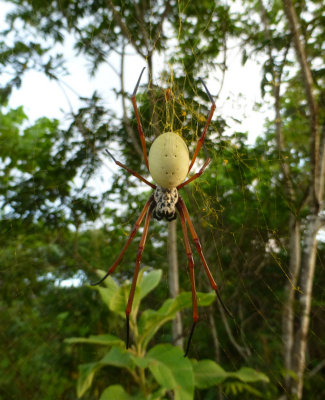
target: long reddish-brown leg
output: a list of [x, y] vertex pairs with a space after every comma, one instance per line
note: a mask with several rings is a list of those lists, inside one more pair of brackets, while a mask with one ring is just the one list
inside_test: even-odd
[[204, 142], [207, 130], [211, 122], [216, 106], [214, 101], [210, 93], [202, 79], [200, 78], [201, 81], [203, 85], [212, 104], [208, 118], [204, 128], [201, 136], [198, 142], [194, 153], [190, 164], [188, 172], [190, 172], [191, 169]]
[[136, 261], [136, 265], [133, 277], [132, 284], [130, 292], [126, 309], [127, 332], [126, 345], [129, 349], [129, 335], [130, 331], [129, 326], [129, 317], [132, 307], [137, 281], [143, 251], [145, 246], [149, 225], [149, 224], [154, 206], [155, 205], [151, 204], [148, 211], [145, 221], [144, 227], [139, 246]]
[[188, 225], [194, 242], [198, 253], [200, 257], [207, 275], [210, 282], [211, 288], [215, 291], [219, 301], [221, 305], [227, 314], [232, 318], [233, 318], [232, 314], [231, 313], [225, 305], [222, 300], [219, 292], [218, 287], [211, 273], [204, 256], [202, 251], [202, 247], [199, 239], [192, 222], [190, 218], [190, 216], [185, 204], [182, 198], [179, 196], [178, 204], [182, 211], [183, 211], [186, 221]]
[[117, 160], [114, 157], [106, 148], [105, 150], [108, 155], [115, 163], [117, 165], [123, 168], [136, 177], [141, 181], [145, 183], [154, 189], [156, 188], [156, 185], [152, 184], [139, 174]]
[[139, 115], [136, 102], [136, 95], [140, 82], [142, 75], [144, 71], [145, 67], [142, 70], [136, 85], [131, 99], [134, 109], [137, 121], [138, 132], [139, 132], [142, 148], [144, 156], [145, 163], [147, 167], [147, 168], [149, 172], [149, 167], [147, 155], [145, 140], [145, 137], [143, 131], [142, 126]]
[[125, 252], [132, 241], [141, 224], [143, 219], [147, 212], [149, 207], [152, 203], [154, 200], [154, 198], [152, 194], [149, 199], [146, 203], [131, 232], [129, 236], [127, 241], [122, 249], [121, 253], [113, 264], [103, 278], [96, 282], [91, 284], [93, 286], [97, 285], [104, 281], [108, 276], [112, 274], [121, 261]]
[[184, 240], [188, 262], [188, 264], [190, 275], [192, 294], [193, 321], [186, 349], [184, 357], [186, 357], [189, 351], [192, 338], [196, 324], [198, 320], [198, 312], [196, 292], [195, 284], [194, 263], [193, 254], [190, 245], [188, 237], [186, 223], [183, 211], [180, 205], [176, 204], [177, 208], [179, 212]]
[[203, 166], [202, 166], [200, 170], [187, 180], [181, 184], [177, 186], [177, 188], [178, 190], [191, 182], [196, 179], [200, 176], [201, 176], [204, 171], [210, 162], [211, 160], [209, 157], [205, 162]]

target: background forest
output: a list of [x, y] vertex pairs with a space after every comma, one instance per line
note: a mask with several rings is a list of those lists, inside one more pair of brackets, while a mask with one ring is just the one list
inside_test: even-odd
[[[325, 275], [324, 207], [325, 131], [324, 2], [317, 0], [182, 1], [56, 0], [1, 1], [11, 4], [0, 33], [0, 163], [1, 244], [0, 264], [0, 399], [149, 399], [325, 399]], [[205, 173], [182, 191], [209, 266], [218, 284], [222, 299], [235, 318], [229, 317], [214, 296], [193, 243], [200, 318], [187, 359], [183, 355], [192, 322], [190, 281], [180, 222], [151, 221], [131, 318], [132, 348], [125, 350], [125, 307], [141, 235], [135, 237], [113, 277], [98, 287], [89, 286], [113, 265], [151, 191], [105, 155], [105, 147], [121, 162], [150, 180], [145, 165], [125, 73], [131, 54], [138, 56], [133, 68], [137, 76], [146, 67], [136, 97], [148, 149], [159, 133], [174, 130], [184, 138], [192, 155], [212, 106], [199, 78], [205, 81], [217, 105], [206, 139], [206, 150], [201, 150], [193, 171], [198, 171], [209, 154], [212, 160]], [[64, 81], [69, 74], [64, 45], [73, 42], [73, 56], [82, 55], [87, 62], [90, 83], [104, 64], [112, 69], [106, 81], [114, 80], [113, 96], [115, 108], [105, 106], [106, 82], [89, 97], [79, 96], [78, 108], [66, 108], [63, 120], [44, 118], [30, 121], [25, 105], [11, 107], [11, 96], [18, 91], [28, 71], [38, 71], [62, 88], [62, 104], [69, 104], [83, 86], [70, 88]], [[262, 72], [254, 77], [260, 84], [262, 101], [254, 106], [264, 119], [263, 129], [242, 130], [239, 115], [222, 115], [218, 106], [230, 66], [229, 55], [235, 48], [240, 57], [236, 58], [246, 81], [245, 67], [250, 60], [259, 64]], [[170, 100], [166, 102], [166, 88], [171, 90]], [[257, 139], [248, 141], [248, 134]]]

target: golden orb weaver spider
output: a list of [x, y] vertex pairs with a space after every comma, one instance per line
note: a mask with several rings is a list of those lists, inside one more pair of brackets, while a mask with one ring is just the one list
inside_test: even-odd
[[146, 148], [145, 139], [136, 103], [136, 94], [145, 68], [143, 68], [137, 82], [131, 99], [134, 109], [145, 162], [148, 171], [157, 185], [153, 184], [137, 173], [115, 159], [106, 148], [106, 152], [117, 165], [123, 168], [153, 189], [154, 193], [149, 198], [141, 212], [121, 252], [106, 274], [97, 282], [91, 285], [97, 285], [103, 282], [108, 276], [112, 274], [121, 261], [126, 250], [130, 244], [145, 217], [145, 221], [136, 259], [136, 264], [126, 310], [127, 331], [126, 336], [126, 347], [129, 348], [130, 331], [129, 326], [129, 320], [143, 251], [145, 246], [151, 216], [158, 220], [165, 219], [170, 222], [177, 217], [176, 210], [179, 214], [190, 274], [192, 297], [193, 321], [184, 356], [188, 354], [195, 327], [198, 320], [198, 311], [195, 282], [193, 254], [188, 236], [187, 225], [190, 232], [212, 288], [215, 292], [220, 303], [229, 316], [232, 316], [221, 299], [218, 288], [205, 259], [199, 239], [192, 222], [186, 206], [178, 191], [183, 187], [199, 177], [210, 163], [211, 159], [207, 158], [200, 170], [191, 177], [185, 180], [191, 169], [204, 142], [206, 134], [216, 107], [214, 100], [202, 79], [200, 79], [212, 104], [209, 115], [200, 138], [196, 146], [191, 162], [189, 164], [189, 152], [187, 146], [182, 138], [173, 132], [166, 132], [158, 136], [152, 144], [148, 158]]

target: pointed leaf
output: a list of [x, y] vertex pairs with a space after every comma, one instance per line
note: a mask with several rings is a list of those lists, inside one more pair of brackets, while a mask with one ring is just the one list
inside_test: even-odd
[[162, 274], [162, 270], [153, 270], [149, 272], [145, 272], [143, 277], [142, 280], [139, 285], [141, 290], [140, 289], [140, 293], [141, 299], [142, 299], [157, 286], [161, 279]]
[[[141, 300], [158, 284], [161, 277], [161, 270], [153, 270], [148, 273], [147, 268], [142, 268], [139, 273], [137, 281], [137, 284], [134, 296], [131, 315], [131, 319], [134, 324], [136, 323], [137, 314], [138, 312]], [[131, 290], [131, 284], [128, 288], [128, 292]]]
[[105, 389], [101, 396], [99, 400], [146, 400], [144, 396], [140, 394], [138, 395], [134, 395], [134, 396], [127, 393], [121, 385], [112, 385]]
[[[118, 314], [125, 319], [125, 311], [131, 287], [131, 283], [128, 281], [120, 286], [117, 283], [110, 275], [104, 282], [106, 287], [96, 286], [95, 289], [99, 291], [102, 299], [111, 311]], [[152, 290], [157, 286], [161, 278], [162, 270], [154, 270], [149, 272], [144, 268], [140, 270], [138, 277], [137, 285], [134, 296], [131, 318], [135, 321], [141, 299], [143, 298]]]
[[87, 364], [83, 364], [78, 367], [79, 371], [77, 385], [77, 395], [79, 399], [87, 390], [91, 385], [95, 374], [97, 370], [101, 368], [101, 364], [100, 366], [99, 363], [91, 363]]
[[[149, 400], [161, 400], [162, 398], [166, 393], [166, 389], [162, 387], [161, 387], [155, 391], [149, 394], [148, 399]], [[165, 397], [164, 398], [165, 400]]]
[[103, 334], [105, 335], [91, 335], [91, 336], [87, 338], [77, 337], [70, 338], [63, 340], [67, 343], [71, 344], [80, 343], [84, 343], [100, 345], [112, 346], [117, 345], [123, 346], [124, 342], [116, 336], [108, 334]]
[[235, 377], [245, 383], [252, 382], [262, 381], [267, 383], [269, 382], [269, 378], [263, 373], [247, 367], [242, 367], [239, 371], [232, 373], [231, 374], [232, 377]]
[[203, 389], [217, 385], [223, 382], [229, 375], [224, 369], [212, 360], [201, 360], [203, 361], [193, 362], [193, 367], [195, 379], [195, 386], [201, 389]]
[[105, 366], [109, 365], [117, 367], [129, 369], [133, 369], [134, 365], [130, 356], [128, 352], [117, 347], [113, 347], [100, 361], [95, 363], [83, 364], [79, 366], [79, 373], [77, 385], [77, 393], [78, 397], [81, 397], [91, 385], [95, 374], [98, 370]]
[[157, 382], [168, 390], [173, 390], [175, 395], [175, 400], [192, 400], [194, 393], [194, 376], [192, 366], [190, 360], [184, 356], [183, 352], [180, 348], [169, 345], [158, 345], [149, 351], [145, 357], [148, 361], [148, 366], [150, 370]]
[[123, 317], [125, 316], [126, 294], [125, 286], [119, 286], [112, 277], [108, 277], [105, 281], [105, 287], [100, 286], [96, 286], [93, 288], [99, 292], [104, 302], [111, 311], [117, 313]]
[[125, 319], [125, 310], [127, 302], [128, 294], [129, 291], [125, 284], [116, 290], [111, 290], [111, 288], [97, 287], [96, 288], [99, 292], [102, 298], [102, 299], [111, 311], [119, 315]]
[[[138, 323], [139, 335], [138, 343], [145, 349], [147, 347], [148, 343], [161, 326], [167, 322], [175, 318], [177, 312], [192, 306], [192, 297], [191, 293], [188, 292], [182, 293], [174, 299], [167, 299], [158, 311], [150, 310], [145, 311], [141, 316]], [[206, 306], [211, 304], [215, 298], [215, 293], [198, 293], [197, 296], [199, 306]]]
[[148, 368], [149, 362], [149, 360], [148, 359], [143, 357], [144, 356], [139, 356], [136, 354], [132, 354], [131, 352], [130, 356], [134, 364], [138, 367], [143, 369]]
[[100, 361], [101, 364], [106, 365], [111, 365], [117, 367], [131, 369], [133, 368], [133, 364], [132, 360], [128, 351], [120, 349], [119, 347], [112, 347], [112, 348]]

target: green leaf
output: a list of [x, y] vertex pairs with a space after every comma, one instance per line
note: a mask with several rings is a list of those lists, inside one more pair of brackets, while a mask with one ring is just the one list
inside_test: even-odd
[[153, 392], [149, 394], [149, 395], [147, 400], [161, 400], [162, 398], [162, 396], [164, 396], [166, 392], [166, 389], [162, 387], [160, 387], [160, 388]]
[[[161, 278], [162, 272], [161, 270], [153, 270], [148, 272], [146, 268], [142, 268], [139, 273], [133, 302], [132, 309], [130, 317], [131, 317], [131, 322], [136, 323], [136, 319], [140, 304], [141, 300], [152, 290], [157, 286]], [[128, 295], [131, 288], [131, 283], [128, 286]]]
[[[131, 287], [131, 283], [129, 281], [120, 286], [117, 283], [112, 277], [108, 277], [105, 281], [105, 287], [95, 287], [99, 292], [104, 302], [111, 311], [118, 314], [123, 318], [125, 318], [125, 311]], [[143, 298], [152, 290], [157, 286], [161, 278], [162, 272], [161, 270], [154, 270], [149, 272], [144, 268], [140, 270], [134, 297], [131, 317], [133, 321], [136, 317], [141, 299]], [[99, 275], [103, 276], [99, 270]]]
[[[125, 312], [125, 308], [124, 306], [125, 302], [123, 298], [121, 298], [121, 288], [115, 280], [110, 276], [104, 281], [106, 287], [96, 286], [92, 288], [100, 293], [101, 297], [103, 301], [111, 311], [120, 314], [124, 317]], [[103, 271], [97, 271], [98, 275], [102, 276]]]
[[224, 381], [229, 375], [225, 370], [212, 360], [203, 360], [198, 362], [194, 361], [193, 366], [195, 381], [195, 386], [201, 389], [204, 389], [213, 386], [218, 385]]
[[246, 383], [243, 383], [239, 381], [230, 381], [224, 383], [223, 386], [224, 391], [226, 395], [231, 395], [238, 396], [239, 393], [243, 393], [245, 392], [250, 393], [255, 396], [253, 397], [258, 397], [265, 398], [262, 393], [254, 388], [250, 385]]
[[77, 384], [77, 395], [79, 399], [87, 390], [91, 385], [95, 374], [97, 370], [101, 368], [101, 365], [98, 363], [89, 363], [87, 364], [83, 364], [79, 366], [79, 372]]
[[108, 365], [117, 367], [121, 368], [125, 368], [129, 370], [133, 369], [134, 366], [130, 355], [127, 351], [123, 350], [118, 347], [113, 347], [100, 361], [95, 363], [83, 364], [79, 366], [79, 373], [77, 385], [77, 393], [78, 397], [81, 397], [91, 385], [96, 372], [103, 367]]
[[193, 361], [193, 367], [195, 379], [195, 384], [197, 388], [203, 389], [217, 385], [221, 384], [228, 378], [234, 378], [246, 383], [251, 382], [263, 381], [264, 382], [269, 382], [268, 377], [264, 374], [253, 369], [246, 367], [242, 367], [239, 371], [233, 372], [228, 372], [226, 371], [212, 360], [204, 360], [200, 361]]
[[133, 361], [136, 366], [143, 369], [147, 368], [149, 363], [148, 359], [144, 358], [143, 356], [139, 356], [135, 354], [131, 354], [130, 357], [131, 357]]
[[162, 270], [154, 270], [149, 272], [145, 272], [142, 279], [139, 283], [140, 289], [140, 296], [142, 300], [149, 293], [157, 286], [161, 279], [162, 274]]
[[145, 358], [148, 362], [148, 366], [156, 381], [162, 386], [168, 390], [173, 390], [175, 395], [175, 400], [192, 400], [194, 393], [194, 376], [192, 366], [190, 360], [184, 356], [183, 351], [179, 348], [168, 344], [156, 346], [148, 352]]
[[235, 377], [243, 382], [253, 382], [262, 381], [267, 383], [269, 382], [269, 378], [263, 373], [257, 371], [251, 368], [246, 367], [242, 367], [239, 371], [232, 373], [228, 373], [233, 377]]
[[[112, 290], [112, 287], [105, 288], [101, 287], [96, 287], [96, 290], [98, 290], [102, 298], [102, 299], [111, 311], [119, 315], [123, 318], [125, 318], [125, 310], [127, 302], [128, 294], [128, 286], [125, 285], [120, 287], [116, 290]], [[112, 281], [112, 277], [111, 280]]]
[[101, 396], [99, 400], [146, 400], [146, 399], [143, 395], [139, 394], [134, 396], [127, 393], [121, 385], [112, 385], [105, 389]]
[[108, 334], [104, 334], [102, 335], [92, 335], [87, 338], [77, 337], [69, 338], [64, 340], [67, 344], [84, 343], [111, 346], [117, 345], [122, 346], [124, 345], [124, 342], [116, 336]]
[[131, 369], [133, 368], [133, 363], [129, 353], [125, 350], [123, 350], [118, 347], [112, 347], [112, 349], [101, 359], [100, 363], [104, 364], [105, 365], [111, 365], [117, 367]]
[[[156, 311], [152, 310], [146, 310], [141, 316], [138, 323], [139, 335], [138, 343], [145, 349], [151, 339], [161, 326], [167, 322], [175, 318], [177, 312], [184, 309], [192, 306], [192, 297], [191, 293], [187, 292], [186, 293], [182, 293], [174, 299], [167, 299], [163, 304], [160, 309]], [[209, 293], [198, 293], [197, 296], [199, 306], [206, 306], [211, 304], [215, 298], [215, 292]]]

